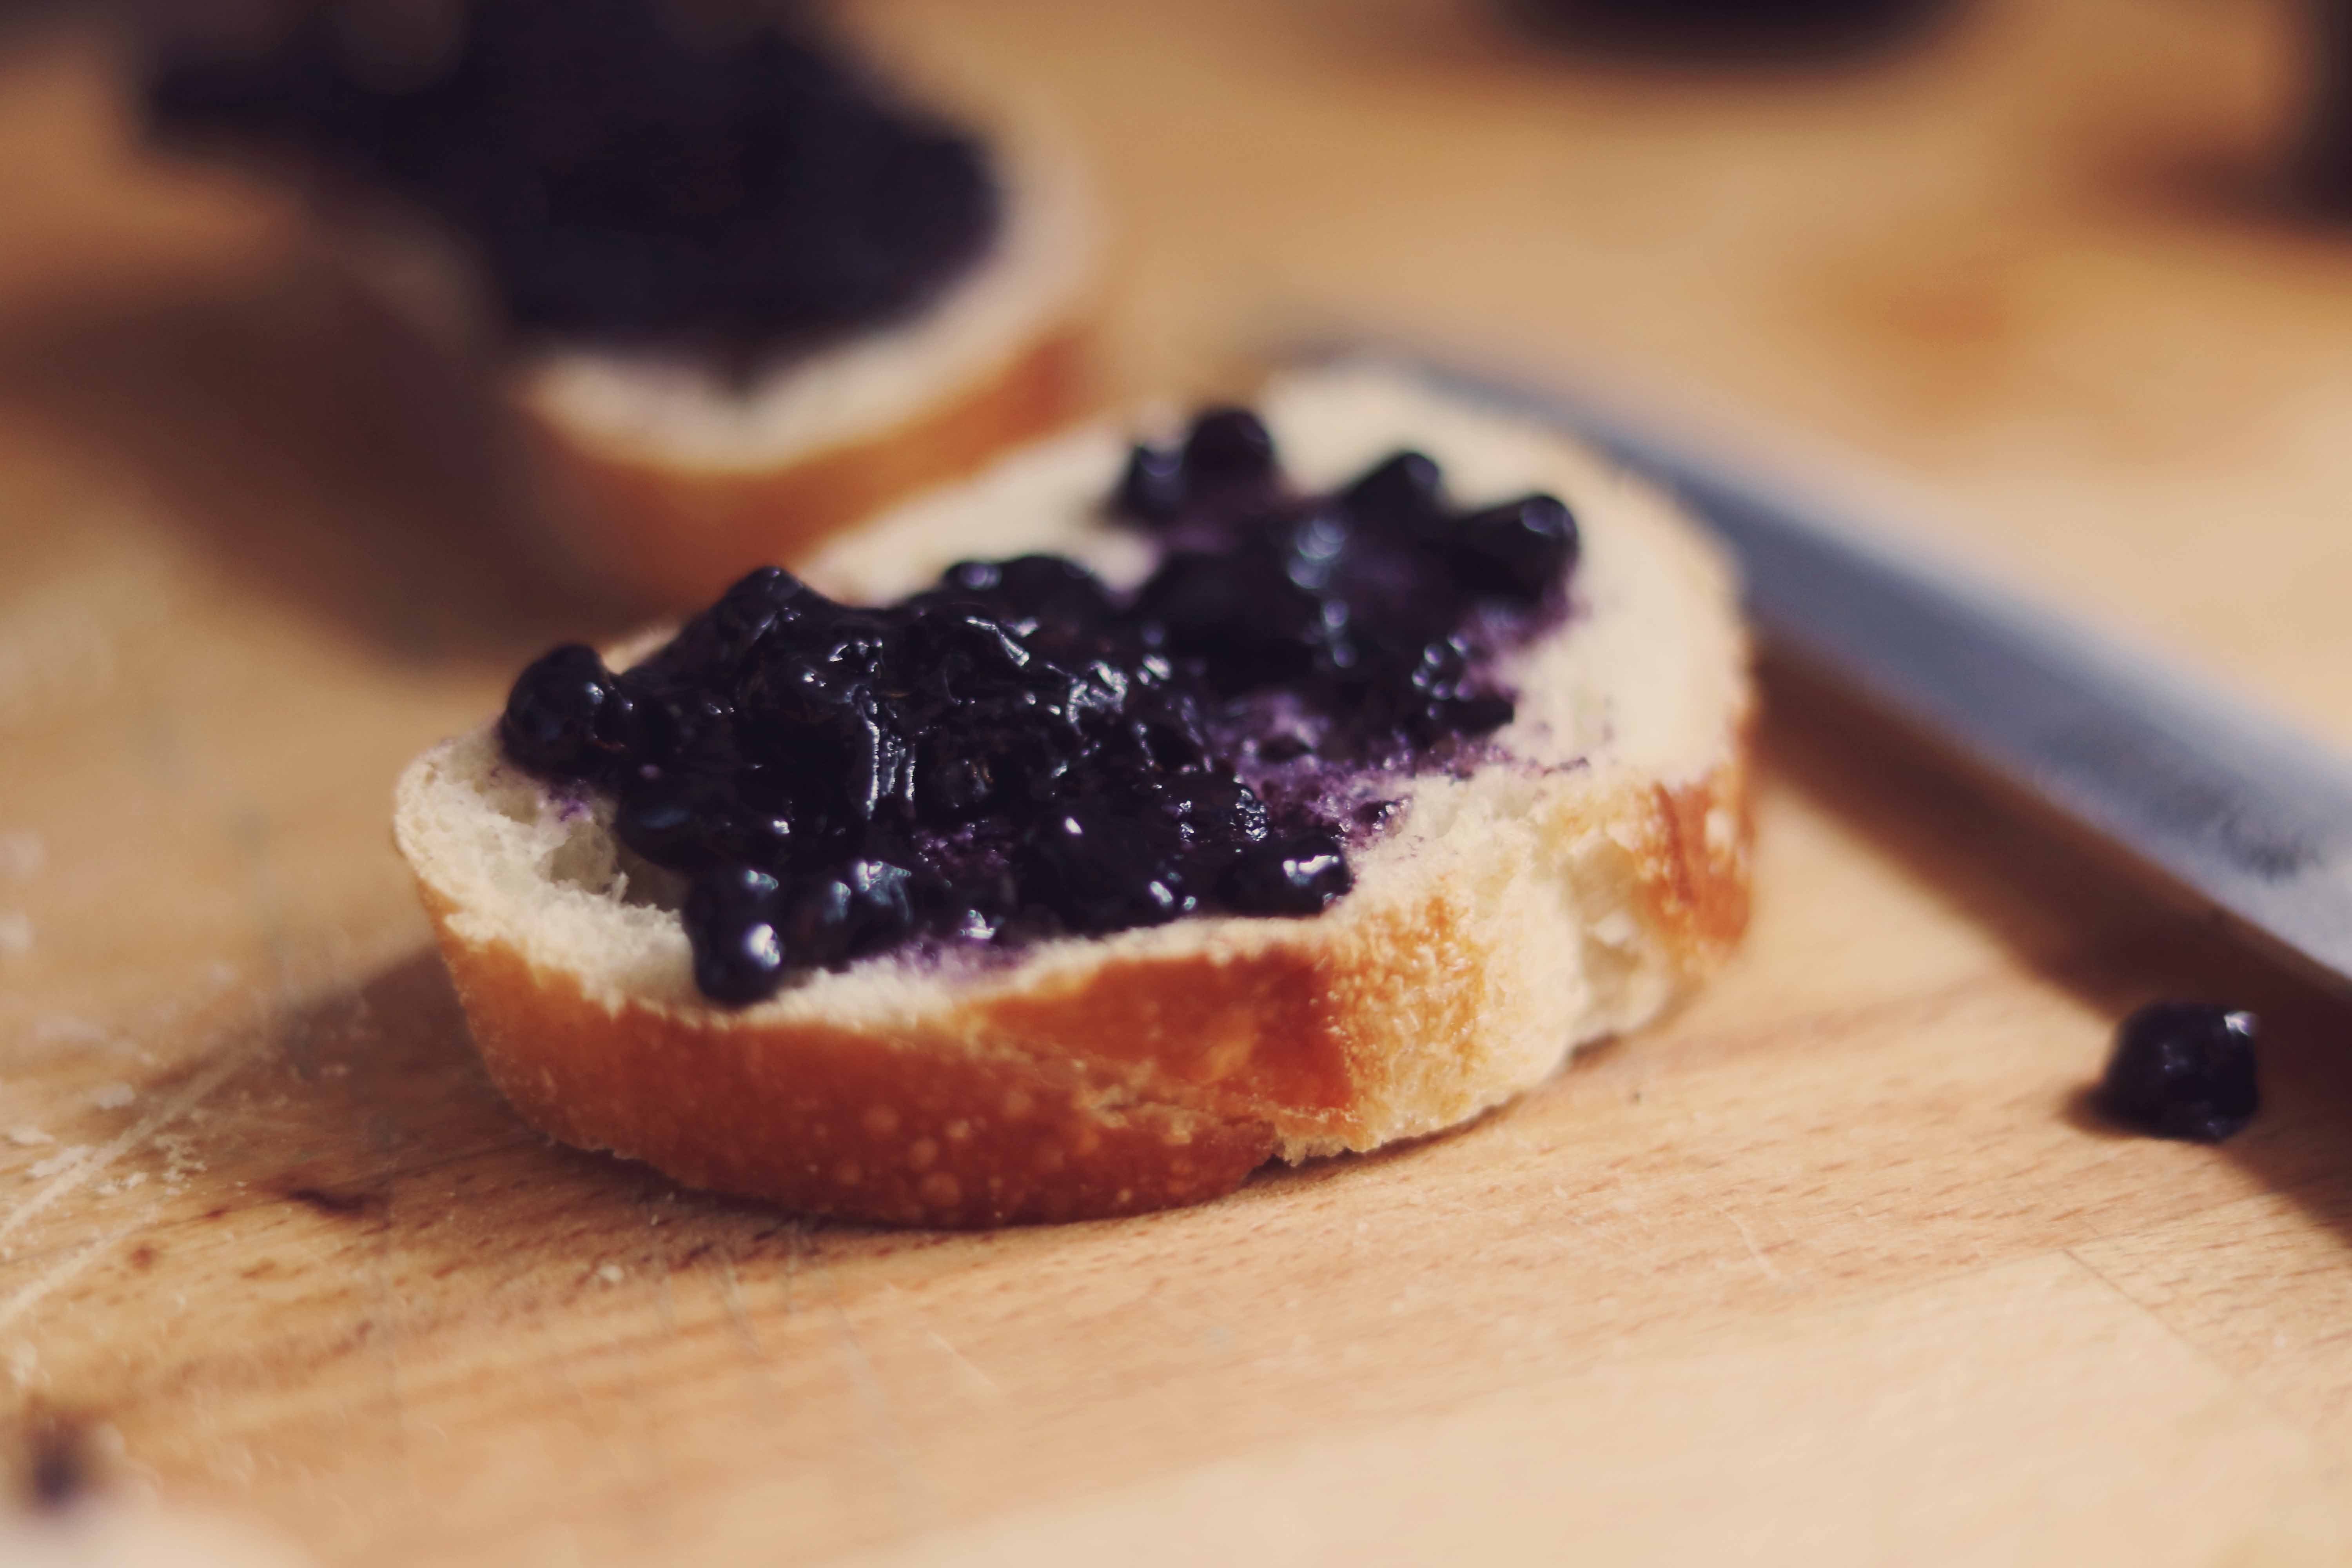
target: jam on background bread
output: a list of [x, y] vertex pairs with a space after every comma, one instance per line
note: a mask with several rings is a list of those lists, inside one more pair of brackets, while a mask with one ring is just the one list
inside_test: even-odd
[[[911, 98], [887, 85], [804, 15], [788, 10], [742, 26], [691, 25], [663, 0], [469, 0], [437, 16], [439, 46], [384, 55], [331, 7], [296, 19], [264, 48], [168, 49], [152, 69], [149, 98], [161, 132], [189, 145], [226, 145], [306, 174], [344, 260], [404, 316], [484, 363], [511, 389], [541, 527], [574, 566], [646, 605], [675, 608], [707, 598], [750, 565], [794, 556], [824, 533], [1068, 419], [1083, 404], [1092, 242], [1085, 197], [1057, 136], [998, 110], [985, 83], [939, 84]], [[972, 130], [938, 117], [918, 99], [961, 103]]]
[[[882, 957], [824, 973], [740, 1011], [714, 1006], [698, 992], [676, 908], [623, 876], [608, 805], [558, 794], [509, 764], [490, 728], [427, 752], [402, 780], [394, 821], [490, 1073], [525, 1117], [554, 1137], [643, 1159], [681, 1180], [820, 1212], [900, 1223], [980, 1225], [1133, 1212], [1217, 1195], [1264, 1161], [1362, 1149], [1456, 1124], [1542, 1079], [1580, 1043], [1641, 1024], [1712, 968], [1745, 927], [1748, 876], [1745, 776], [1750, 694], [1733, 584], [1720, 556], [1661, 500], [1567, 444], [1383, 373], [1323, 371], [1277, 385], [1264, 408], [1293, 475], [1305, 486], [1331, 488], [1402, 446], [1429, 452], [1465, 505], [1543, 489], [1563, 497], [1582, 525], [1573, 614], [1507, 662], [1518, 711], [1496, 740], [1511, 760], [1406, 780], [1404, 812], [1358, 859], [1354, 889], [1311, 920], [1199, 917], [1104, 936], [1048, 939], [1007, 964], [964, 967]], [[812, 583], [851, 602], [896, 598], [965, 556], [1063, 552], [1126, 584], [1150, 569], [1150, 544], [1100, 518], [1128, 450], [1107, 428], [1050, 441], [845, 537], [807, 568]]]

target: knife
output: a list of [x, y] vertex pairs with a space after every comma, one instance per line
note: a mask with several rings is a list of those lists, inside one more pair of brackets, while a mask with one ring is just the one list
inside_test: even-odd
[[1864, 697], [2120, 848], [2336, 987], [2352, 989], [2352, 760], [2299, 733], [2248, 700], [1942, 555], [1854, 501], [1752, 463], [1587, 387], [1530, 384], [1418, 354], [1372, 356], [1575, 435], [1675, 492], [1730, 545], [1743, 572], [1750, 617], [1778, 648]]

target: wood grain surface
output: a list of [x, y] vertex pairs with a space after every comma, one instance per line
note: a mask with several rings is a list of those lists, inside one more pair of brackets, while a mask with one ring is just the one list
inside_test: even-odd
[[[610, 616], [533, 584], [470, 394], [325, 268], [285, 207], [232, 180], [141, 157], [89, 47], [49, 38], [0, 68], [0, 1405], [11, 1446], [70, 1430], [119, 1495], [228, 1513], [332, 1563], [1510, 1561], [2311, 1564], [2352, 1550], [2352, 1011], [2242, 957], [2088, 852], [1983, 795], [1837, 698], [1775, 671], [1764, 738], [1759, 921], [1736, 966], [1696, 1004], [1454, 1137], [1263, 1177], [1219, 1205], [1133, 1221], [971, 1236], [864, 1231], [709, 1199], [526, 1135], [486, 1087], [384, 826], [390, 780], [411, 752], [488, 711], [521, 656]], [[1119, 395], [1229, 384], [1274, 335], [1356, 319], [1639, 378], [1932, 490], [1976, 552], [2352, 742], [2352, 240], [2267, 202], [2299, 94], [2292, 13], [2249, 0], [1989, 0], [1908, 53], [1838, 71], [1697, 72], [1589, 64], [1515, 46], [1477, 7], [1408, 0], [877, 0], [857, 12], [879, 39], [1034, 88], [1088, 145], [1120, 235], [1108, 375]], [[2080, 1102], [2121, 1012], [2159, 994], [2244, 999], [2270, 1024], [2264, 1115], [2219, 1151], [2114, 1136]]]

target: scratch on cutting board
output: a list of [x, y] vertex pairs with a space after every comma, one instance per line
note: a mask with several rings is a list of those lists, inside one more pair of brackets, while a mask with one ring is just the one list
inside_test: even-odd
[[[633, 1338], [625, 1342], [626, 1403], [639, 1415], [630, 1425], [639, 1448], [642, 1470], [649, 1479], [645, 1507], [648, 1514], [659, 1510], [666, 1521], [672, 1516], [677, 1497], [669, 1458], [664, 1440], [666, 1423], [659, 1418], [660, 1402], [646, 1395], [650, 1384], [640, 1341]], [[674, 1339], [677, 1326], [671, 1275], [676, 1249], [669, 1233], [659, 1229], [666, 1216], [650, 1193], [643, 1200], [653, 1255], [648, 1293], [663, 1343]], [[666, 1522], [651, 1533], [657, 1539], [675, 1533]], [[674, 1190], [662, 1195], [665, 1202], [674, 1197]]]
[[[917, 1465], [871, 1359], [851, 1322], [833, 1277], [816, 1255], [812, 1236], [805, 1226], [791, 1226], [793, 1235], [784, 1255], [784, 1303], [787, 1313], [798, 1310], [793, 1297], [801, 1282], [803, 1259], [816, 1265], [810, 1271], [819, 1280], [853, 1391], [867, 1417], [868, 1439], [887, 1467], [901, 1511], [910, 1532], [939, 1513], [934, 1488]], [[725, 1258], [726, 1298], [739, 1333], [772, 1377], [782, 1378], [768, 1363], [741, 1300], [732, 1255]]]
[[134, 1221], [105, 1233], [72, 1251], [32, 1279], [0, 1305], [0, 1334], [4, 1332], [49, 1294], [75, 1279], [121, 1241], [152, 1224], [161, 1211], [152, 1206]]
[[742, 1349], [756, 1367], [763, 1373], [772, 1373], [765, 1352], [744, 1304], [738, 1273], [731, 1252], [722, 1249], [719, 1258], [722, 1299], [732, 1328]]
[[530, 1318], [555, 1373], [576, 1412], [579, 1429], [589, 1436], [602, 1452], [619, 1486], [641, 1490], [644, 1480], [602, 1416], [602, 1405], [591, 1397], [575, 1373], [575, 1360], [551, 1322], [544, 1301], [534, 1304]]
[[934, 1489], [916, 1461], [877, 1372], [828, 1277], [828, 1304], [853, 1385], [866, 1410], [875, 1446], [889, 1467], [909, 1531], [919, 1531], [939, 1515]]
[[412, 1440], [413, 1413], [408, 1400], [402, 1347], [405, 1326], [404, 1304], [393, 1281], [393, 1253], [399, 1232], [396, 1187], [390, 1172], [390, 1152], [380, 1144], [377, 1182], [383, 1194], [383, 1221], [373, 1242], [369, 1269], [373, 1320], [381, 1326], [373, 1340], [384, 1381], [384, 1395], [393, 1422], [393, 1439], [401, 1478], [411, 1496], [423, 1500]]
[[261, 1054], [272, 1038], [267, 1027], [257, 1027], [248, 1038], [228, 1049], [185, 1085], [110, 1142], [89, 1150], [60, 1169], [37, 1191], [0, 1219], [0, 1244], [50, 1206], [101, 1174], [126, 1155], [145, 1146]]
[[783, 1398], [787, 1392], [787, 1378], [769, 1355], [747, 1308], [732, 1249], [722, 1243], [719, 1250], [720, 1293], [733, 1334], [754, 1372], [771, 1396]]
[[1786, 1276], [1773, 1265], [1759, 1245], [1747, 1224], [1737, 1213], [1727, 1208], [1718, 1207], [1718, 1211], [1735, 1226], [1751, 1257], [1767, 1279], [1779, 1285], [1786, 1286], [1788, 1282]]
[[[0, 1245], [43, 1211], [102, 1174], [123, 1157], [152, 1142], [164, 1146], [174, 1168], [202, 1168], [186, 1160], [184, 1151], [171, 1149], [163, 1132], [271, 1046], [277, 1037], [267, 1017], [254, 1025], [240, 1044], [234, 1045], [173, 1094], [109, 1142], [63, 1166], [41, 1189], [0, 1219]], [[282, 906], [270, 876], [269, 856], [259, 814], [240, 799], [233, 799], [226, 817], [229, 840], [247, 851], [255, 910], [268, 948], [282, 978], [288, 971], [286, 927]], [[167, 771], [180, 749], [169, 723], [152, 712], [149, 718]]]
[[997, 1383], [960, 1352], [957, 1347], [935, 1330], [926, 1325], [925, 1333], [943, 1352], [982, 1390], [991, 1397], [1002, 1397], [1003, 1390]]

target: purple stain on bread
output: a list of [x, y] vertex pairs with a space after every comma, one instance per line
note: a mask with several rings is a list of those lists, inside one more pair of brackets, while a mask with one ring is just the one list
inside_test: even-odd
[[155, 63], [147, 97], [159, 128], [179, 141], [230, 142], [405, 200], [451, 226], [482, 258], [511, 323], [525, 333], [709, 349], [741, 364], [768, 351], [807, 347], [919, 310], [984, 258], [1001, 230], [1003, 199], [984, 151], [971, 135], [896, 100], [796, 12], [694, 26], [659, 0], [467, 0], [452, 7], [377, 7], [439, 24], [377, 37], [352, 22], [361, 7], [313, 6], [265, 49], [180, 50]]
[[81, 1421], [57, 1414], [37, 1416], [29, 1426], [24, 1488], [25, 1499], [34, 1510], [58, 1512], [70, 1507], [92, 1489], [92, 1466]]
[[499, 728], [507, 757], [560, 789], [594, 786], [616, 797], [615, 833], [636, 856], [691, 879], [683, 913], [702, 994], [738, 1005], [769, 997], [796, 975], [892, 951], [977, 945], [1011, 952], [1041, 937], [1130, 931], [1198, 914], [1312, 917], [1353, 886], [1349, 852], [1391, 824], [1401, 779], [1476, 766], [1517, 710], [1497, 660], [1560, 620], [1579, 543], [1574, 520], [1557, 498], [1538, 494], [1465, 513], [1448, 504], [1435, 463], [1401, 451], [1334, 495], [1302, 494], [1286, 483], [1267, 429], [1249, 410], [1221, 407], [1198, 417], [1179, 449], [1138, 447], [1109, 504], [1121, 521], [1154, 531], [1162, 546], [1157, 569], [1131, 594], [1115, 593], [1077, 563], [1047, 554], [953, 565], [934, 586], [881, 610], [839, 605], [774, 567], [748, 575], [665, 647], [619, 675], [584, 645], [557, 647], [519, 678]]

